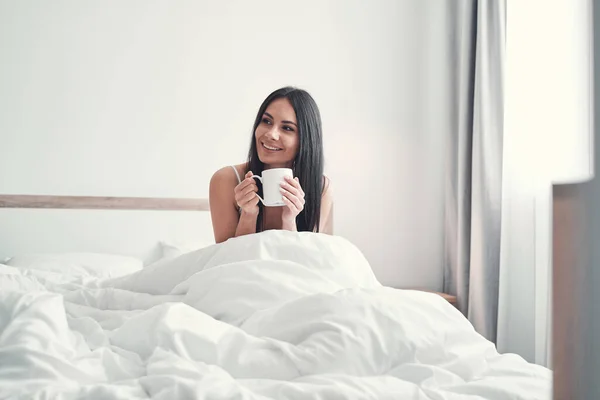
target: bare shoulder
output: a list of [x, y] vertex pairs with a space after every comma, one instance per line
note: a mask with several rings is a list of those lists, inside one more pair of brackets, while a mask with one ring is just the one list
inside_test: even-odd
[[[235, 195], [234, 190], [238, 183], [238, 179], [235, 172], [231, 166], [226, 166], [216, 171], [210, 179], [209, 190], [209, 199], [211, 212], [219, 214], [223, 212], [223, 209], [227, 209], [231, 204], [231, 209], [235, 209]], [[238, 172], [243, 171], [244, 164], [234, 166]], [[243, 178], [242, 174], [239, 178]]]
[[323, 189], [321, 201], [321, 217], [320, 222], [319, 231], [328, 234], [333, 234], [333, 197], [331, 181], [329, 177], [323, 175]]
[[234, 189], [238, 183], [234, 170], [229, 165], [216, 171], [210, 179], [209, 190], [209, 200], [211, 204], [211, 210], [215, 210], [218, 204], [226, 204], [230, 203], [234, 204]]
[[331, 196], [331, 191], [332, 193], [331, 186], [331, 179], [325, 175], [323, 175], [323, 188], [322, 195], [323, 197], [327, 196]]
[[[229, 185], [233, 184], [234, 186], [238, 184], [237, 176], [236, 176], [235, 172], [231, 166], [226, 166], [216, 171], [213, 175], [211, 179], [211, 185]], [[246, 164], [239, 164], [233, 166], [237, 171], [241, 179], [245, 173]]]
[[216, 171], [213, 175], [211, 179], [211, 183], [218, 183], [216, 184], [223, 183], [228, 181], [232, 181], [230, 180], [235, 177], [235, 176], [234, 172], [230, 166], [228, 166], [220, 169]]

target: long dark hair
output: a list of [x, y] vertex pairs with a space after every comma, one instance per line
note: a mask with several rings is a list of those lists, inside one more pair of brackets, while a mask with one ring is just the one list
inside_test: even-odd
[[[262, 119], [264, 113], [272, 101], [285, 97], [291, 104], [295, 112], [298, 126], [299, 146], [298, 151], [293, 163], [293, 171], [305, 193], [305, 203], [304, 208], [296, 218], [297, 231], [319, 231], [321, 200], [323, 189], [323, 176], [324, 162], [321, 117], [316, 103], [309, 93], [303, 90], [292, 87], [284, 87], [273, 92], [263, 101], [257, 114], [252, 131], [252, 138], [248, 157], [247, 170], [256, 175], [261, 175], [265, 165], [259, 159], [255, 137], [255, 132]], [[259, 202], [259, 211], [256, 229], [257, 233], [263, 230], [263, 205]]]

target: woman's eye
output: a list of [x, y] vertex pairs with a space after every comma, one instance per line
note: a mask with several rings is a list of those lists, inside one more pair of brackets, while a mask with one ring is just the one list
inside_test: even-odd
[[284, 126], [283, 129], [287, 131], [293, 132], [294, 130], [292, 127], [288, 126]]
[[262, 121], [263, 123], [268, 124], [269, 124], [270, 126], [271, 122], [269, 119], [265, 118], [263, 118]]

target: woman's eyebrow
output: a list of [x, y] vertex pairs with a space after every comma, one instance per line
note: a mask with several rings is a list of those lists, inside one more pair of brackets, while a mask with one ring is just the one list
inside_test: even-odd
[[[297, 124], [294, 122], [286, 120], [283, 120], [282, 123], [286, 123], [295, 125], [297, 128]], [[264, 112], [264, 116], [265, 115], [270, 118], [274, 120], [274, 117], [270, 114], [268, 112]]]

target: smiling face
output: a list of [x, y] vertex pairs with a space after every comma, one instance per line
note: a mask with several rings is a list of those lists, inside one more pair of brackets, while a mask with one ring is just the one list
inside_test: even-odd
[[257, 150], [260, 161], [265, 165], [265, 169], [272, 168], [292, 167], [293, 162], [297, 154], [299, 146], [299, 135], [295, 111], [287, 98], [280, 98], [271, 102], [264, 112], [258, 125], [255, 131], [255, 137]]

